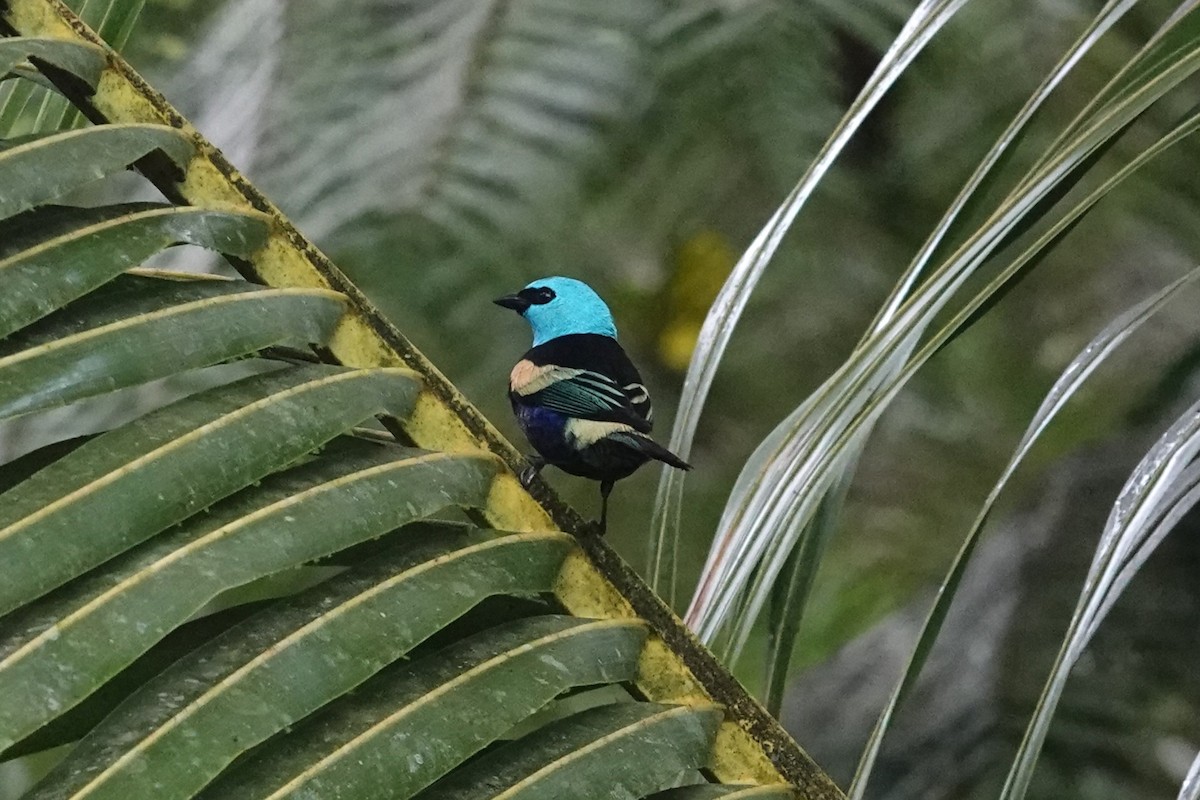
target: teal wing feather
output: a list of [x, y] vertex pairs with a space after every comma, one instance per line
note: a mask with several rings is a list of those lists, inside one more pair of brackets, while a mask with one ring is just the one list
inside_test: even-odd
[[573, 374], [576, 370], [563, 370], [561, 379], [554, 381], [528, 397], [527, 401], [577, 418], [625, 423], [639, 431], [650, 432], [651, 423], [637, 413], [628, 394], [619, 384], [601, 373], [586, 370]]

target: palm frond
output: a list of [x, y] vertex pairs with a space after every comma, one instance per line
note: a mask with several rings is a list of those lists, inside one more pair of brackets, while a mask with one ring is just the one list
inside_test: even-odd
[[[884, 333], [901, 305], [919, 283], [922, 272], [956, 229], [962, 227], [965, 213], [997, 178], [1000, 166], [1020, 141], [1033, 117], [1071, 70], [1131, 6], [1131, 2], [1111, 2], [1101, 11], [1029, 99], [985, 156], [919, 250], [876, 315], [864, 341], [869, 341], [872, 335]], [[788, 606], [786, 627], [772, 639], [767, 684], [780, 693], [811, 585], [840, 503], [832, 496], [823, 501], [821, 520], [804, 523], [796, 553], [792, 555], [791, 576], [784, 582]], [[813, 399], [809, 398], [787, 417], [756, 450], [743, 470], [731, 498], [742, 497], [751, 489], [751, 476], [760, 476], [798, 433], [813, 410]], [[856, 455], [847, 457], [839, 484], [843, 493], [853, 474]], [[908, 345], [899, 350], [892, 363], [895, 368], [910, 357], [918, 339], [914, 336]]]
[[[589, 621], [560, 616], [538, 616], [515, 620], [475, 634], [437, 653], [385, 673], [365, 685], [350, 702], [306, 725], [289, 751], [266, 750], [240, 762], [201, 796], [215, 798], [260, 798], [287, 786], [320, 793], [329, 787], [376, 796], [386, 792], [409, 793], [449, 770], [458, 758], [498, 738], [567, 690], [632, 679], [646, 630], [640, 624], [620, 621]], [[421, 758], [410, 758], [407, 770], [395, 771], [390, 753], [393, 743], [408, 730], [421, 730]], [[476, 712], [498, 694], [516, 691], [517, 703], [496, 707], [496, 713], [481, 721]], [[519, 686], [531, 681], [541, 692], [526, 693]]]
[[1196, 269], [1138, 304], [1105, 327], [1070, 363], [1048, 393], [998, 480], [989, 493], [939, 590], [920, 633], [911, 658], [880, 716], [867, 742], [848, 793], [850, 800], [862, 800], [875, 763], [894, 714], [914, 687], [948, 612], [971, 557], [998, 498], [1037, 440], [1086, 380], [1113, 352], [1180, 292], [1200, 277], [1200, 269]]
[[1062, 647], [1052, 669], [1000, 794], [1003, 800], [1024, 798], [1053, 714], [1072, 668], [1110, 609], [1144, 561], [1184, 513], [1200, 501], [1200, 472], [1192, 462], [1200, 448], [1200, 402], [1190, 407], [1152, 447], [1130, 477], [1114, 505], [1094, 557]]
[[[69, 757], [31, 791], [30, 797], [141, 795], [190, 798], [240, 755], [340, 697], [495, 595], [549, 593], [575, 544], [562, 532], [504, 535], [444, 525], [419, 533], [406, 524], [453, 508], [486, 506], [502, 464], [487, 452], [435, 453], [352, 436], [353, 426], [377, 414], [412, 415], [422, 385], [408, 369], [356, 369], [301, 362], [191, 395], [78, 444], [36, 452], [9, 465], [0, 528], [5, 573], [0, 598], [0, 690], [16, 699], [0, 708], [0, 752], [11, 754], [83, 736]], [[174, 170], [189, 164], [196, 148], [190, 136], [158, 125], [113, 125], [34, 138], [0, 150], [0, 185], [12, 187], [0, 209], [4, 245], [0, 269], [5, 417], [22, 414], [285, 345], [295, 348], [332, 341], [350, 306], [348, 298], [324, 288], [268, 289], [247, 282], [125, 271], [166, 247], [188, 242], [249, 260], [267, 246], [268, 220], [259, 212], [139, 203], [90, 208], [46, 204], [152, 153]], [[167, 638], [232, 590], [336, 554], [356, 567], [281, 606], [270, 605], [155, 676], [178, 646]], [[721, 716], [715, 709], [623, 703], [613, 713], [638, 716], [622, 742], [662, 742], [674, 759], [652, 758], [632, 778], [647, 791], [673, 786], [681, 772], [701, 767]], [[644, 624], [593, 625], [602, 635], [569, 637], [548, 665], [587, 664], [581, 683], [630, 681], [647, 634]], [[414, 793], [444, 775], [573, 684], [568, 675], [558, 688], [548, 679], [488, 727], [466, 723], [473, 737], [451, 750], [421, 739], [442, 757], [414, 776]], [[530, 647], [546, 629], [532, 622], [506, 649]], [[404, 527], [403, 541], [362, 548], [362, 544]], [[8, 51], [37, 52], [41, 41], [5, 40]], [[505, 695], [525, 697], [523, 673], [503, 688]], [[585, 730], [586, 720], [575, 715], [561, 722], [563, 731]], [[492, 706], [466, 701], [465, 691], [453, 697], [471, 714]], [[573, 762], [556, 771], [565, 780], [581, 781]], [[201, 741], [205, 754], [179, 758]]]
[[1200, 753], [1193, 761], [1181, 786], [1177, 800], [1197, 800], [1200, 796]]
[[[1130, 73], [1133, 88], [1120, 90], [1121, 99], [1095, 115], [1049, 161], [1035, 169], [1000, 206], [990, 221], [964, 243], [911, 297], [887, 334], [863, 344], [840, 371], [811, 399], [805, 412], [813, 421], [797, 426], [795, 436], [777, 457], [781, 473], [759, 483], [752, 502], [740, 502], [722, 525], [724, 531], [734, 530], [738, 518], [757, 531], [730, 578], [707, 576], [698, 593], [690, 615], [693, 620], [704, 618], [703, 635], [710, 638], [728, 617], [751, 572], [761, 556], [766, 566], [756, 572], [749, 596], [735, 622], [734, 649], [738, 649], [769, 592], [769, 588], [824, 491], [861, 444], [871, 423], [915, 368], [966, 325], [1001, 287], [1030, 266], [1109, 190], [1167, 146], [1176, 143], [1194, 129], [1195, 117], [1179, 126], [1072, 209], [992, 283], [963, 307], [955, 329], [938, 333], [916, 358], [904, 362], [904, 355], [937, 312], [943, 309], [960, 286], [988, 257], [1035, 219], [1093, 162], [1097, 151], [1197, 67], [1193, 57], [1178, 58], [1158, 70], [1138, 70], [1138, 64], [1156, 64], [1167, 47], [1180, 47], [1178, 40], [1154, 39], [1113, 82], [1121, 87]], [[1175, 34], [1189, 43], [1184, 52], [1194, 53], [1195, 41], [1186, 34], [1196, 17], [1185, 16]], [[727, 549], [725, 532], [714, 550]], [[892, 371], [898, 377], [891, 381], [883, 376]]]
[[[69, 103], [51, 88], [36, 81], [20, 81], [0, 86], [0, 138], [10, 138], [17, 135], [52, 131], [78, 126], [82, 119]], [[118, 51], [127, 43], [146, 0], [67, 0], [66, 4]], [[11, 67], [0, 69], [0, 77], [8, 71]]]
[[[68, 754], [27, 797], [192, 797], [285, 792], [298, 776], [366, 789], [402, 769], [411, 777], [400, 796], [486, 796], [503, 785], [515, 796], [563, 796], [605, 785], [631, 797], [728, 778], [779, 785], [780, 772], [748, 731], [775, 728], [759, 711], [755, 726], [736, 724], [714, 697], [757, 713], [732, 682], [711, 684], [713, 669], [685, 667], [676, 647], [699, 653], [652, 595], [625, 596], [594, 565], [614, 557], [599, 541], [584, 548], [555, 524], [577, 527], [580, 520], [558, 504], [539, 505], [509, 470], [518, 457], [424, 357], [362, 301], [357, 289], [110, 50], [94, 92], [49, 69], [45, 77], [97, 119], [140, 120], [6, 143], [0, 150], [2, 195], [0, 281], [4, 414], [19, 415], [246, 356], [261, 365], [254, 374], [195, 393], [97, 434], [31, 452], [0, 469], [0, 692], [14, 700], [0, 705], [0, 759], [74, 741]], [[190, 204], [132, 203], [99, 207], [53, 205], [81, 186], [136, 161], [169, 197]], [[180, 243], [228, 255], [249, 277], [235, 281], [129, 269]], [[40, 0], [11, 0], [0, 6], [6, 26], [88, 41], [90, 36], [62, 7]], [[837, 791], [779, 732], [789, 777], [815, 797], [835, 797]], [[562, 693], [603, 685], [605, 704], [585, 710]], [[390, 723], [386, 738], [369, 743], [380, 721], [350, 693], [360, 686], [377, 694], [369, 710]], [[349, 741], [331, 742], [322, 732], [353, 720]], [[376, 420], [389, 431], [358, 432]], [[637, 580], [616, 567], [623, 586]], [[671, 627], [672, 645], [655, 628]]]
[[[863, 121], [927, 43], [966, 0], [925, 0], [914, 12], [868, 82], [800, 181], [765, 225], [734, 268], [706, 317], [686, 376], [669, 447], [686, 459], [690, 454], [696, 427], [719, 363], [753, 289], [797, 214]], [[679, 536], [683, 483], [681, 476], [664, 472], [660, 481], [648, 568], [651, 585], [669, 597], [673, 596], [673, 572]]]
[[[269, 189], [286, 187], [289, 207], [318, 238], [328, 238], [373, 214], [402, 214], [417, 218], [486, 253], [501, 239], [529, 240], [530, 231], [552, 228], [576, 202], [585, 170], [597, 164], [606, 136], [638, 115], [650, 86], [648, 31], [659, 12], [657, 4], [620, 1], [582, 9], [563, 0], [513, 0], [509, 2], [401, 2], [397, 0], [356, 0], [333, 16], [317, 6], [286, 6], [266, 0], [237, 0], [222, 10], [185, 72], [193, 86], [212, 87], [202, 67], [217, 67], [220, 53], [236, 53], [253, 80], [229, 85], [230, 96], [202, 100], [202, 107], [220, 108], [232, 135], [217, 142], [248, 159], [249, 169]], [[272, 33], [263, 46], [242, 47], [264, 27]]]

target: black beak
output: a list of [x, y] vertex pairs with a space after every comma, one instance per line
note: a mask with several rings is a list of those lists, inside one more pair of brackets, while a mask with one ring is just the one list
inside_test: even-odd
[[500, 306], [511, 309], [521, 314], [523, 314], [531, 305], [530, 301], [518, 295], [508, 295], [496, 299], [492, 302]]

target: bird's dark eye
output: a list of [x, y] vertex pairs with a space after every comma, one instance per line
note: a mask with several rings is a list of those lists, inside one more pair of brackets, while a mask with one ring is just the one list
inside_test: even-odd
[[531, 305], [540, 305], [548, 303], [555, 299], [556, 294], [550, 287], [530, 287], [522, 290], [516, 295], [526, 301]]

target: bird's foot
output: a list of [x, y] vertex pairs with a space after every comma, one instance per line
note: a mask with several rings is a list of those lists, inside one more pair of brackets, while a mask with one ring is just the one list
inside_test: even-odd
[[541, 470], [546, 464], [545, 460], [537, 456], [528, 456], [529, 465], [520, 472], [518, 477], [520, 482], [524, 488], [528, 489], [539, 474]]
[[592, 520], [584, 523], [581, 527], [581, 531], [586, 535], [603, 538], [606, 533], [606, 524], [601, 520]]

